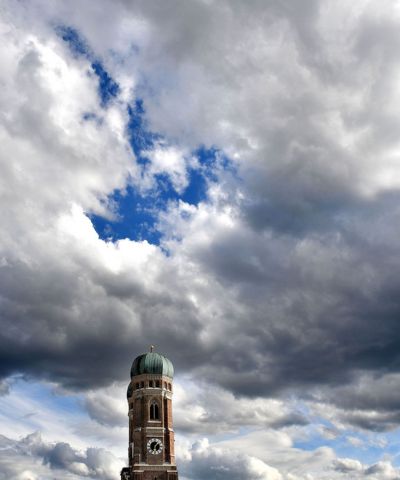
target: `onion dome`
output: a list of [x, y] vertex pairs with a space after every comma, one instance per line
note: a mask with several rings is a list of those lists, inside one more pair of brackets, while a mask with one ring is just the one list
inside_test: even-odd
[[164, 356], [151, 350], [151, 351], [141, 355], [136, 358], [133, 362], [131, 369], [131, 378], [137, 375], [146, 374], [150, 374], [161, 375], [173, 378], [174, 371], [173, 366], [171, 361]]

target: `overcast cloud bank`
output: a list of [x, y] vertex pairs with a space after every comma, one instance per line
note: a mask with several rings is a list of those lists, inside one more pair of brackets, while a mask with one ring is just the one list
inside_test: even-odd
[[[345, 1], [158, 2], [9, 2], [1, 5], [0, 44], [0, 186], [1, 206], [0, 261], [0, 302], [2, 325], [0, 336], [0, 393], [7, 398], [10, 376], [19, 375], [32, 382], [51, 382], [64, 392], [84, 396], [83, 409], [99, 427], [124, 426], [123, 399], [114, 400], [113, 382], [127, 382], [130, 361], [150, 343], [156, 344], [173, 362], [180, 375], [175, 421], [181, 436], [181, 463], [187, 479], [234, 477], [235, 466], [246, 469], [248, 478], [347, 478], [399, 478], [395, 450], [400, 416], [399, 387], [399, 189], [400, 185], [398, 87], [399, 8], [394, 1]], [[280, 460], [281, 451], [271, 460], [244, 448], [242, 429], [260, 430], [288, 434], [292, 450], [303, 454], [304, 471], [293, 473]], [[141, 200], [154, 202], [152, 226], [141, 222], [142, 239], [115, 235], [124, 218], [116, 193], [129, 201], [132, 190]], [[102, 477], [87, 457], [94, 440], [88, 437], [86, 453], [68, 453], [68, 463], [56, 463], [70, 475]], [[219, 434], [243, 440], [240, 463], [218, 448]], [[33, 453], [45, 463], [34, 461], [22, 475], [42, 475], [56, 465], [44, 454]], [[203, 180], [204, 192], [195, 202], [184, 195], [193, 187], [194, 172]], [[363, 447], [348, 452], [334, 441], [350, 439]], [[14, 456], [23, 455], [16, 439], [4, 441]], [[99, 216], [108, 221], [109, 237], [95, 228]], [[210, 447], [190, 447], [202, 435], [210, 436]], [[230, 471], [225, 471], [221, 457], [229, 458]], [[185, 392], [185, 381], [194, 386], [192, 392]], [[313, 466], [315, 455], [325, 459]], [[386, 440], [376, 448], [376, 438]]]

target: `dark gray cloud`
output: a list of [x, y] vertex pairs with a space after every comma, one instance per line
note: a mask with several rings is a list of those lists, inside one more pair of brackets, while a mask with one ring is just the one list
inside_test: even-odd
[[310, 391], [309, 399], [311, 403], [316, 402], [317, 408], [322, 412], [334, 404], [336, 408], [332, 419], [356, 429], [384, 432], [397, 429], [400, 416], [400, 409], [396, 393], [399, 377], [398, 373], [364, 374], [354, 374], [352, 383], [328, 387], [322, 391]]
[[[0, 338], [0, 374], [4, 377], [18, 372], [30, 377], [50, 379], [68, 388], [89, 389], [127, 378], [131, 359], [153, 342], [174, 361], [177, 371], [217, 384], [241, 397], [277, 396], [295, 392], [298, 397], [310, 399], [318, 387], [328, 402], [336, 404], [346, 422], [369, 430], [388, 429], [398, 426], [397, 383], [383, 388], [377, 375], [399, 372], [399, 246], [397, 132], [399, 126], [397, 79], [398, 23], [392, 2], [384, 2], [385, 8], [361, 3], [350, 15], [345, 2], [302, 2], [302, 6], [288, 2], [230, 2], [206, 3], [102, 2], [100, 12], [108, 12], [109, 25], [94, 27], [84, 6], [53, 6], [40, 21], [42, 2], [25, 15], [10, 2], [8, 15], [14, 26], [12, 56], [8, 55], [7, 38], [3, 38], [4, 87], [0, 95], [3, 147], [1, 159], [2, 197], [0, 280], [2, 327]], [[135, 95], [128, 89], [135, 85], [144, 99], [150, 125], [188, 150], [202, 143], [217, 146], [232, 160], [237, 175], [221, 170], [206, 199], [198, 208], [173, 204], [160, 220], [168, 256], [158, 247], [126, 240], [115, 244], [99, 241], [84, 212], [107, 213], [105, 199], [117, 188], [141, 182], [125, 138], [125, 106]], [[101, 109], [87, 61], [74, 59], [48, 26], [62, 17], [82, 33], [118, 81], [128, 83], [127, 91], [108, 109]], [[122, 419], [88, 400], [88, 413], [105, 425]], [[289, 413], [265, 422], [276, 427], [305, 422], [300, 414]], [[365, 372], [371, 375], [369, 392], [380, 390], [375, 396], [355, 391], [354, 386]], [[103, 121], [90, 126], [80, 123], [84, 111], [95, 111]], [[66, 446], [48, 460], [51, 465], [70, 457]]]

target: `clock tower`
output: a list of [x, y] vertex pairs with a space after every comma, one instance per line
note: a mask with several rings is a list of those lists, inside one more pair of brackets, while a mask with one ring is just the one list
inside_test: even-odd
[[174, 434], [172, 420], [173, 364], [166, 357], [153, 351], [153, 346], [149, 352], [138, 356], [133, 362], [131, 370], [131, 381], [128, 387], [127, 395], [129, 410], [129, 446], [128, 450], [129, 466], [121, 471], [121, 480], [179, 480], [175, 462], [174, 441]]

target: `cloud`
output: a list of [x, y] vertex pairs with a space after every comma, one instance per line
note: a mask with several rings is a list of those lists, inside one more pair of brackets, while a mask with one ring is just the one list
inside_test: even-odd
[[190, 452], [191, 460], [188, 465], [182, 465], [183, 475], [200, 480], [212, 477], [219, 480], [230, 478], [235, 480], [245, 477], [249, 479], [276, 480], [282, 480], [282, 476], [276, 469], [269, 466], [257, 458], [247, 455], [234, 453], [226, 449], [209, 446], [207, 440], [194, 444]]
[[[142, 152], [142, 156], [151, 162], [151, 164], [146, 170], [146, 174], [149, 178], [150, 182], [154, 181], [154, 176], [159, 175], [166, 174], [170, 177], [172, 184], [177, 192], [183, 192], [188, 185], [188, 166], [194, 161], [190, 162], [191, 158], [187, 159], [188, 154], [172, 146], [164, 145], [161, 143], [157, 143], [154, 149]], [[142, 185], [146, 185], [146, 181], [144, 180]]]
[[83, 456], [72, 449], [70, 445], [66, 443], [57, 443], [52, 449], [48, 451], [44, 457], [44, 463], [49, 465], [51, 469], [63, 469], [75, 474], [87, 477], [110, 479], [115, 478], [124, 464], [115, 458], [111, 453], [104, 450], [105, 449], [88, 448]]
[[[379, 480], [398, 478], [398, 471], [389, 461], [382, 461], [369, 466], [350, 458], [335, 458], [329, 449], [321, 449], [306, 453], [294, 449], [278, 435], [271, 433], [270, 436], [264, 434], [258, 435], [258, 441], [267, 441], [259, 450], [271, 457], [272, 461], [261, 459], [257, 454], [240, 452], [233, 443], [225, 442], [211, 445], [207, 439], [200, 440], [191, 445], [183, 452], [179, 452], [179, 467], [182, 478], [200, 480], [211, 476], [218, 479], [233, 478], [243, 478], [269, 480], [311, 480], [315, 478], [330, 478], [345, 479], [350, 475], [355, 478], [368, 478]], [[86, 478], [111, 479], [118, 475], [123, 463], [112, 454], [104, 449], [90, 448], [83, 450], [74, 449], [69, 443], [63, 442], [51, 443], [44, 441], [40, 433], [35, 432], [19, 440], [13, 440], [3, 437], [0, 455], [0, 478], [39, 479], [51, 479], [55, 475], [70, 479]], [[248, 438], [244, 437], [242, 447], [246, 447]], [[281, 464], [279, 469], [271, 465]], [[306, 474], [307, 469], [314, 474]]]
[[343, 458], [339, 458], [335, 463], [335, 470], [336, 470], [342, 473], [347, 473], [349, 474], [362, 471], [362, 464], [358, 461], [353, 459]]
[[46, 443], [42, 438], [40, 432], [35, 432], [17, 441], [8, 440], [8, 444], [2, 449], [0, 457], [0, 478], [17, 478], [29, 480], [39, 478], [47, 479], [54, 478], [54, 469], [57, 475], [62, 474], [64, 478], [97, 478], [107, 480], [117, 477], [123, 465], [115, 456], [103, 449], [89, 448], [84, 452], [73, 449], [68, 443]]
[[[2, 320], [0, 373], [3, 378], [17, 372], [34, 379], [48, 379], [68, 389], [85, 391], [85, 406], [91, 418], [104, 427], [124, 423], [124, 406], [100, 389], [119, 380], [129, 382], [129, 363], [152, 342], [173, 360], [177, 371], [199, 385], [190, 392], [177, 392], [177, 426], [188, 435], [241, 432], [242, 428], [280, 429], [280, 441], [290, 445], [275, 468], [256, 438], [239, 440], [250, 454], [240, 457], [249, 478], [281, 478], [284, 460], [297, 456], [305, 463], [290, 475], [306, 479], [315, 466], [335, 464], [331, 479], [350, 468], [362, 475], [391, 478], [398, 471], [384, 463], [360, 468], [357, 459], [337, 460], [332, 448], [322, 447], [309, 454], [294, 448], [283, 430], [303, 428], [314, 418], [302, 406], [332, 422], [331, 437], [347, 428], [365, 431], [390, 431], [398, 428], [399, 315], [398, 112], [398, 11], [393, 3], [357, 2], [350, 10], [346, 2], [308, 2], [300, 7], [292, 2], [254, 2], [250, 8], [241, 2], [154, 3], [101, 1], [96, 9], [87, 4], [34, 1], [29, 6], [7, 1], [1, 31], [1, 198], [0, 279]], [[115, 220], [119, 207], [110, 199], [114, 192], [132, 188], [144, 195], [160, 175], [167, 175], [178, 196], [166, 199], [158, 217], [161, 245], [125, 238], [115, 242], [100, 239], [89, 217], [94, 213]], [[45, 478], [48, 469], [61, 467], [72, 475], [107, 475], [108, 455], [93, 449], [82, 454], [65, 442], [34, 455], [48, 463], [32, 466], [27, 455], [17, 476]], [[191, 155], [199, 145], [214, 146], [229, 163], [219, 162], [202, 201], [196, 206], [177, 200], [188, 184], [188, 170], [201, 168]], [[164, 139], [146, 152], [148, 168], [136, 162], [129, 140], [127, 107], [141, 96], [150, 128]], [[99, 98], [99, 80], [88, 57], [74, 54], [56, 31], [61, 24], [74, 27], [120, 89], [107, 103]], [[193, 451], [193, 476], [239, 474], [239, 462], [229, 452], [212, 447]]]
[[[67, 48], [54, 32], [46, 40], [33, 28], [24, 30], [18, 22], [24, 23], [17, 15], [8, 27], [4, 26], [2, 39], [4, 64], [1, 100], [4, 114], [2, 125], [2, 216], [5, 234], [2, 238], [1, 284], [3, 317], [7, 325], [7, 334], [2, 337], [2, 376], [17, 372], [42, 376], [70, 385], [87, 387], [102, 378], [104, 382], [123, 376], [123, 365], [128, 373], [133, 351], [141, 349], [149, 341], [137, 338], [137, 327], [142, 321], [141, 307], [126, 306], [124, 298], [139, 295], [141, 303], [146, 295], [150, 301], [146, 308], [153, 304], [161, 312], [163, 303], [171, 303], [168, 294], [156, 293], [164, 297], [160, 304], [152, 298], [154, 290], [142, 296], [143, 286], [134, 272], [125, 271], [126, 280], [121, 283], [112, 263], [120, 264], [122, 258], [113, 245], [100, 241], [84, 211], [112, 216], [112, 205], [107, 205], [107, 195], [119, 188], [124, 188], [129, 179], [135, 178], [136, 164], [125, 133], [127, 119], [123, 106], [116, 102], [102, 108], [97, 93], [97, 81], [86, 59], [71, 57]], [[120, 244], [133, 262], [142, 262], [152, 251], [164, 266], [167, 262], [159, 250], [144, 243], [127, 242]], [[95, 257], [83, 251], [94, 247], [95, 252], [102, 248], [105, 270], [101, 271]], [[126, 345], [115, 345], [118, 355], [108, 341], [112, 330]], [[101, 121], [84, 120], [87, 112], [95, 114]], [[81, 377], [82, 365], [89, 368]], [[99, 298], [88, 300], [97, 291]], [[82, 271], [82, 262], [86, 263], [87, 272]], [[155, 257], [151, 256], [154, 274]], [[118, 356], [123, 359], [118, 367]], [[104, 361], [109, 354], [113, 359]], [[90, 321], [96, 317], [96, 325]]]
[[200, 480], [204, 478], [248, 478], [278, 480], [303, 480], [326, 479], [373, 478], [377, 480], [383, 480], [387, 478], [398, 478], [399, 472], [389, 461], [383, 461], [370, 465], [366, 465], [352, 458], [344, 458], [336, 457], [332, 449], [322, 447], [308, 452], [299, 450], [285, 440], [282, 434], [259, 432], [255, 434], [245, 435], [234, 441], [226, 441], [212, 444], [206, 439], [197, 442], [189, 447], [184, 457], [180, 456], [180, 470], [185, 478], [191, 478]]
[[174, 395], [175, 428], [182, 432], [196, 435], [200, 432], [210, 434], [221, 434], [225, 432], [236, 432], [243, 427], [264, 428], [268, 427], [277, 429], [294, 426], [304, 426], [308, 424], [306, 416], [297, 409], [297, 405], [287, 400], [279, 400], [264, 398], [237, 398], [230, 392], [214, 386], [203, 383], [197, 383], [185, 378], [179, 379], [175, 380]]
[[111, 388], [93, 391], [86, 394], [85, 407], [91, 419], [92, 419], [104, 426], [113, 427], [120, 426], [127, 427], [127, 404], [125, 392], [126, 388], [124, 384], [122, 388]]
[[378, 462], [377, 464], [373, 465], [367, 469], [365, 473], [369, 477], [379, 479], [379, 478], [388, 479], [394, 479], [399, 478], [399, 472], [388, 462]]
[[3, 396], [8, 394], [10, 389], [9, 384], [5, 381], [4, 380], [0, 382], [0, 396]]
[[348, 384], [335, 386], [311, 393], [311, 401], [309, 405], [318, 412], [342, 428], [347, 427], [378, 432], [392, 431], [398, 429], [399, 415], [399, 406], [395, 392], [399, 377], [397, 373], [382, 374], [367, 374], [357, 375], [353, 382]]

